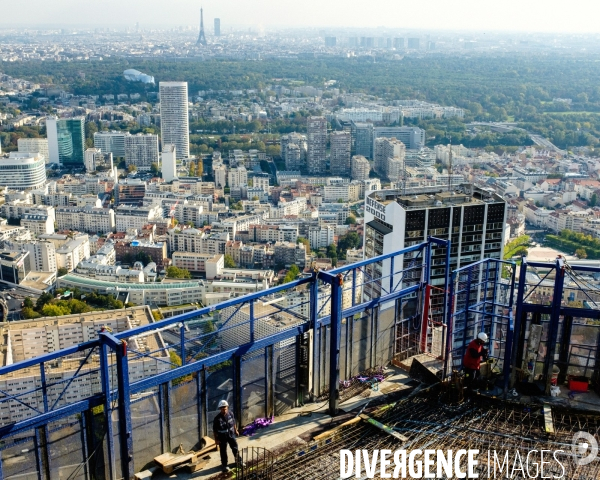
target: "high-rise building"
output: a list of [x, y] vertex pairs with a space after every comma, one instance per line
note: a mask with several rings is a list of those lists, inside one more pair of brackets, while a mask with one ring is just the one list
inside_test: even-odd
[[45, 184], [46, 178], [46, 167], [44, 157], [39, 154], [35, 154], [14, 152], [10, 152], [9, 158], [0, 158], [0, 187], [6, 187], [12, 190], [21, 190], [36, 189], [41, 187]]
[[304, 170], [306, 166], [307, 140], [306, 136], [294, 132], [283, 136], [282, 135], [280, 142], [281, 156], [286, 165], [286, 170]]
[[162, 156], [162, 177], [165, 182], [170, 182], [178, 178], [177, 174], [176, 163], [176, 146], [171, 144], [163, 145]]
[[[442, 187], [424, 190], [422, 194], [403, 195], [400, 190], [381, 190], [367, 194], [365, 204], [364, 252], [366, 259], [393, 252], [426, 241], [429, 236], [451, 241], [450, 265], [446, 265], [446, 247], [435, 247], [432, 251], [431, 285], [439, 288], [432, 290], [431, 313], [434, 319], [440, 320], [444, 309], [443, 292], [446, 268], [453, 270], [487, 258], [501, 259], [503, 253], [506, 213], [506, 203], [500, 196], [469, 184], [464, 184], [452, 192]], [[409, 264], [419, 267], [423, 257], [410, 253], [404, 255], [402, 260], [394, 262], [394, 276], [399, 288], [404, 288], [421, 281], [421, 272], [419, 268], [409, 270]], [[386, 260], [366, 267], [371, 278], [390, 278], [390, 261]], [[377, 298], [386, 293], [381, 281], [375, 281], [364, 288], [365, 299]], [[488, 276], [499, 272], [488, 272]]]
[[370, 169], [370, 164], [368, 160], [363, 156], [359, 155], [352, 156], [351, 165], [351, 174], [352, 180], [365, 180], [369, 179]]
[[142, 206], [145, 194], [146, 194], [146, 183], [140, 180], [134, 179], [123, 179], [114, 185], [115, 207], [122, 204]]
[[400, 37], [398, 37], [393, 39], [393, 45], [395, 49], [403, 49], [404, 47], [404, 38]]
[[352, 121], [351, 125], [352, 147], [352, 155], [361, 155], [369, 159], [373, 158], [373, 124], [371, 123], [356, 122]]
[[84, 117], [77, 117], [66, 119], [59, 119], [55, 117], [47, 117], [46, 124], [50, 163], [59, 163], [69, 168], [84, 168], [85, 128]]
[[308, 174], [320, 174], [325, 173], [326, 167], [327, 128], [327, 122], [324, 116], [313, 116], [308, 118], [307, 123], [307, 158]]
[[[424, 147], [426, 139], [425, 130], [415, 127], [403, 126], [405, 127], [373, 127], [373, 150], [374, 148], [374, 141], [378, 138], [395, 138], [403, 142], [407, 149], [418, 150]], [[375, 158], [373, 153], [373, 159]]]
[[128, 166], [135, 165], [138, 171], [150, 171], [153, 162], [154, 163], [159, 164], [158, 136], [151, 134], [140, 134], [134, 135], [129, 135], [125, 137], [125, 160]]
[[104, 131], [106, 132], [94, 132], [94, 148], [100, 149], [104, 153], [112, 153], [113, 157], [118, 158], [116, 157], [125, 158], [125, 137], [129, 134], [125, 132], [110, 131], [110, 132]]
[[418, 50], [420, 47], [420, 39], [418, 38], [408, 38], [408, 48], [411, 49]]
[[342, 131], [334, 132], [330, 135], [330, 170], [332, 175], [350, 176], [351, 170], [351, 136], [350, 132]]
[[214, 34], [217, 38], [218, 37], [221, 35], [221, 31], [220, 18], [215, 18], [214, 21]]
[[403, 142], [394, 138], [389, 138], [383, 137], [381, 138], [376, 138], [374, 142], [374, 170], [380, 175], [388, 177], [388, 163], [389, 159], [394, 158], [400, 159], [404, 163], [406, 148]]
[[187, 82], [159, 82], [161, 118], [161, 137], [162, 145], [171, 144], [175, 145], [178, 159], [189, 158], [189, 133], [188, 110], [188, 86]]
[[48, 140], [43, 138], [19, 138], [17, 142], [18, 142], [18, 153], [38, 153], [44, 157], [46, 163], [50, 163], [48, 144]]
[[248, 184], [247, 169], [243, 166], [238, 166], [238, 167], [230, 169], [228, 173], [228, 183], [230, 188], [233, 188], [242, 186], [246, 186]]
[[325, 37], [325, 46], [328, 47], [335, 47], [337, 42], [337, 41], [336, 37], [332, 36], [328, 36], [330, 37]]

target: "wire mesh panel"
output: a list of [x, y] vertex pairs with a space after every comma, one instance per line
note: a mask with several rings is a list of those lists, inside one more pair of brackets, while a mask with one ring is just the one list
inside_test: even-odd
[[239, 422], [243, 425], [251, 423], [254, 419], [264, 417], [266, 413], [265, 409], [266, 405], [265, 376], [265, 356], [264, 351], [259, 351], [243, 357], [242, 368], [242, 390], [241, 394], [242, 402], [242, 417]]
[[37, 468], [34, 437], [30, 436], [21, 436], [23, 437], [13, 438], [6, 442], [0, 445], [0, 450], [4, 479], [9, 480], [38, 480], [38, 472]]
[[173, 386], [171, 392], [171, 411], [170, 420], [172, 440], [171, 440], [172, 446], [177, 446], [183, 444], [185, 451], [189, 451], [198, 445], [200, 440], [199, 435], [198, 403], [202, 400], [197, 394], [197, 378], [191, 378], [190, 380]]
[[247, 447], [240, 450], [240, 457], [236, 460], [236, 469], [237, 471], [236, 478], [242, 480], [272, 480], [276, 456], [266, 449], [261, 447]]
[[84, 458], [84, 454], [82, 446], [82, 440], [81, 423], [78, 418], [71, 418], [72, 421], [66, 424], [61, 422], [53, 430], [50, 426], [50, 432], [48, 444], [51, 461], [51, 478], [64, 479], [83, 480], [89, 477], [87, 458]]
[[280, 343], [274, 350], [274, 360], [275, 378], [274, 382], [275, 396], [275, 415], [280, 415], [296, 405], [296, 386], [297, 378], [296, 373], [297, 361], [296, 338], [280, 342]]
[[233, 381], [233, 367], [231, 361], [226, 361], [208, 369], [206, 377], [207, 387], [207, 407], [208, 435], [213, 436], [212, 423], [215, 416], [219, 413], [218, 406], [219, 401], [224, 400], [228, 401], [230, 407], [230, 411], [235, 411], [233, 407], [234, 399], [233, 390], [234, 386]]
[[372, 367], [371, 361], [372, 349], [372, 340], [371, 336], [372, 332], [371, 325], [372, 310], [368, 310], [354, 316], [352, 324], [352, 357], [353, 361], [351, 371], [351, 376], [355, 376], [364, 371]]
[[152, 461], [154, 457], [162, 454], [161, 435], [160, 404], [161, 400], [157, 389], [152, 390], [146, 391], [134, 394], [131, 400], [131, 419], [133, 435], [133, 447], [136, 469], [140, 470]]

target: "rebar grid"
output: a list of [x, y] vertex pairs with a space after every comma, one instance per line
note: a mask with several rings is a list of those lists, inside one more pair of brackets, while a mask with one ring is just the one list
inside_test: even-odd
[[[325, 440], [311, 444], [279, 459], [276, 464], [273, 478], [289, 480], [340, 478], [340, 450], [391, 450], [440, 450], [444, 452], [474, 449], [479, 450], [479, 464], [475, 470], [481, 478], [488, 478], [488, 468], [487, 451], [491, 452], [490, 468], [493, 472], [493, 451], [502, 459], [508, 450], [511, 467], [517, 451], [524, 463], [528, 453], [533, 450], [565, 451], [556, 455], [564, 466], [565, 472], [556, 462], [546, 466], [544, 474], [566, 479], [593, 480], [600, 478], [600, 463], [599, 458], [587, 465], [580, 466], [575, 463], [572, 454], [573, 435], [579, 431], [585, 431], [600, 441], [600, 415], [582, 414], [558, 410], [553, 412], [554, 435], [548, 436], [545, 432], [544, 416], [541, 406], [510, 403], [493, 400], [485, 401], [465, 402], [457, 406], [441, 404], [438, 393], [410, 398], [375, 411], [370, 416], [405, 436], [408, 441], [400, 442], [391, 436], [364, 422], [357, 423], [342, 427]], [[510, 478], [529, 478], [527, 471], [525, 477], [516, 474]], [[466, 456], [460, 466], [466, 468]], [[379, 478], [379, 464], [374, 478]], [[364, 467], [361, 474], [366, 478]], [[387, 473], [394, 472], [392, 466]]]

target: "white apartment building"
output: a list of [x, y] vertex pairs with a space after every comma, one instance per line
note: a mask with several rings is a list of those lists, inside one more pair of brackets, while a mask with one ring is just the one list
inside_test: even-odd
[[103, 234], [115, 231], [116, 222], [114, 210], [101, 208], [90, 206], [82, 207], [60, 207], [56, 209], [56, 222], [59, 230], [74, 230], [89, 233], [99, 233]]
[[25, 190], [42, 188], [45, 183], [46, 179], [46, 165], [45, 158], [40, 154], [32, 153], [10, 152], [9, 158], [0, 158], [0, 187], [6, 187], [13, 190]]
[[226, 186], [227, 176], [227, 168], [223, 165], [222, 164], [214, 168], [214, 172], [215, 186], [217, 188], [223, 188]]
[[37, 153], [43, 157], [44, 157], [46, 165], [49, 161], [49, 155], [48, 140], [43, 138], [19, 138], [17, 141], [19, 153]]
[[136, 229], [141, 230], [143, 226], [154, 220], [158, 220], [163, 218], [163, 212], [161, 206], [141, 207], [135, 207], [127, 205], [119, 205], [115, 211], [115, 217], [116, 231], [120, 232], [124, 232], [130, 229]]
[[113, 170], [113, 158], [112, 153], [103, 153], [100, 149], [94, 148], [87, 148], [84, 153], [84, 161], [87, 172], [92, 172], [96, 171], [100, 167], [101, 167], [107, 170]]
[[369, 162], [364, 156], [360, 155], [354, 155], [351, 160], [351, 176], [352, 180], [368, 180], [370, 172], [371, 167]]
[[150, 171], [152, 163], [159, 164], [159, 159], [158, 136], [151, 134], [142, 134], [140, 133], [136, 135], [127, 135], [125, 138], [125, 158], [127, 165], [135, 165], [138, 171]]
[[30, 252], [30, 257], [31, 269], [35, 271], [50, 272], [56, 272], [58, 268], [57, 265], [55, 249], [54, 245], [51, 242], [43, 241], [34, 242], [22, 244], [20, 247]]
[[78, 264], [90, 256], [90, 250], [89, 239], [87, 235], [81, 236], [69, 240], [55, 250], [56, 258], [56, 263], [58, 268], [65, 268], [69, 272], [75, 269]]
[[291, 201], [279, 201], [277, 206], [270, 206], [269, 214], [269, 218], [282, 218], [286, 216], [293, 215], [298, 215], [306, 209], [307, 205], [307, 200], [304, 196], [300, 198], [297, 198]]
[[310, 245], [312, 249], [316, 250], [320, 248], [327, 247], [333, 243], [334, 243], [335, 228], [330, 225], [324, 225], [320, 226], [313, 226], [309, 227], [308, 232], [308, 238]]
[[394, 137], [391, 138], [382, 137], [374, 139], [374, 170], [381, 175], [388, 176], [388, 158], [399, 158], [403, 163], [406, 152], [406, 147], [404, 143]]
[[161, 141], [162, 145], [171, 144], [175, 145], [177, 159], [189, 158], [189, 131], [188, 108], [188, 86], [187, 82], [160, 82], [159, 87], [161, 118]]
[[162, 166], [161, 164], [162, 177], [165, 182], [170, 182], [178, 178], [177, 171], [176, 146], [172, 144], [163, 145], [162, 156]]
[[55, 210], [53, 206], [37, 205], [16, 201], [12, 201], [14, 202], [6, 203], [0, 206], [0, 216], [7, 219], [18, 219], [23, 218], [24, 215], [28, 213], [37, 214], [45, 214], [49, 216], [54, 223], [55, 219]]
[[224, 254], [218, 254], [215, 255], [211, 254], [187, 252], [173, 252], [172, 257], [172, 264], [177, 267], [186, 269], [195, 273], [205, 273], [206, 279], [211, 280], [220, 275], [224, 267]]
[[238, 167], [230, 169], [228, 173], [228, 184], [230, 188], [233, 188], [242, 186], [246, 186], [248, 183], [248, 177], [246, 168], [243, 166], [238, 166]]
[[25, 213], [21, 218], [21, 226], [30, 231], [33, 235], [37, 236], [43, 234], [48, 234], [54, 232], [54, 222], [52, 217], [46, 213]]

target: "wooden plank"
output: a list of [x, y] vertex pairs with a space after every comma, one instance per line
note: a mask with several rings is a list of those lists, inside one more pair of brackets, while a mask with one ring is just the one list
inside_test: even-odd
[[548, 404], [544, 404], [543, 406], [544, 416], [545, 432], [549, 435], [554, 435], [555, 433], [553, 423], [551, 406]]
[[365, 414], [360, 414], [359, 417], [363, 420], [379, 429], [401, 441], [404, 442], [408, 441], [408, 438], [402, 435], [391, 428], [381, 423]]
[[332, 429], [322, 433], [314, 437], [313, 440], [316, 441], [322, 440], [328, 438], [341, 429], [346, 426], [358, 423], [361, 419], [360, 417], [355, 417]]

